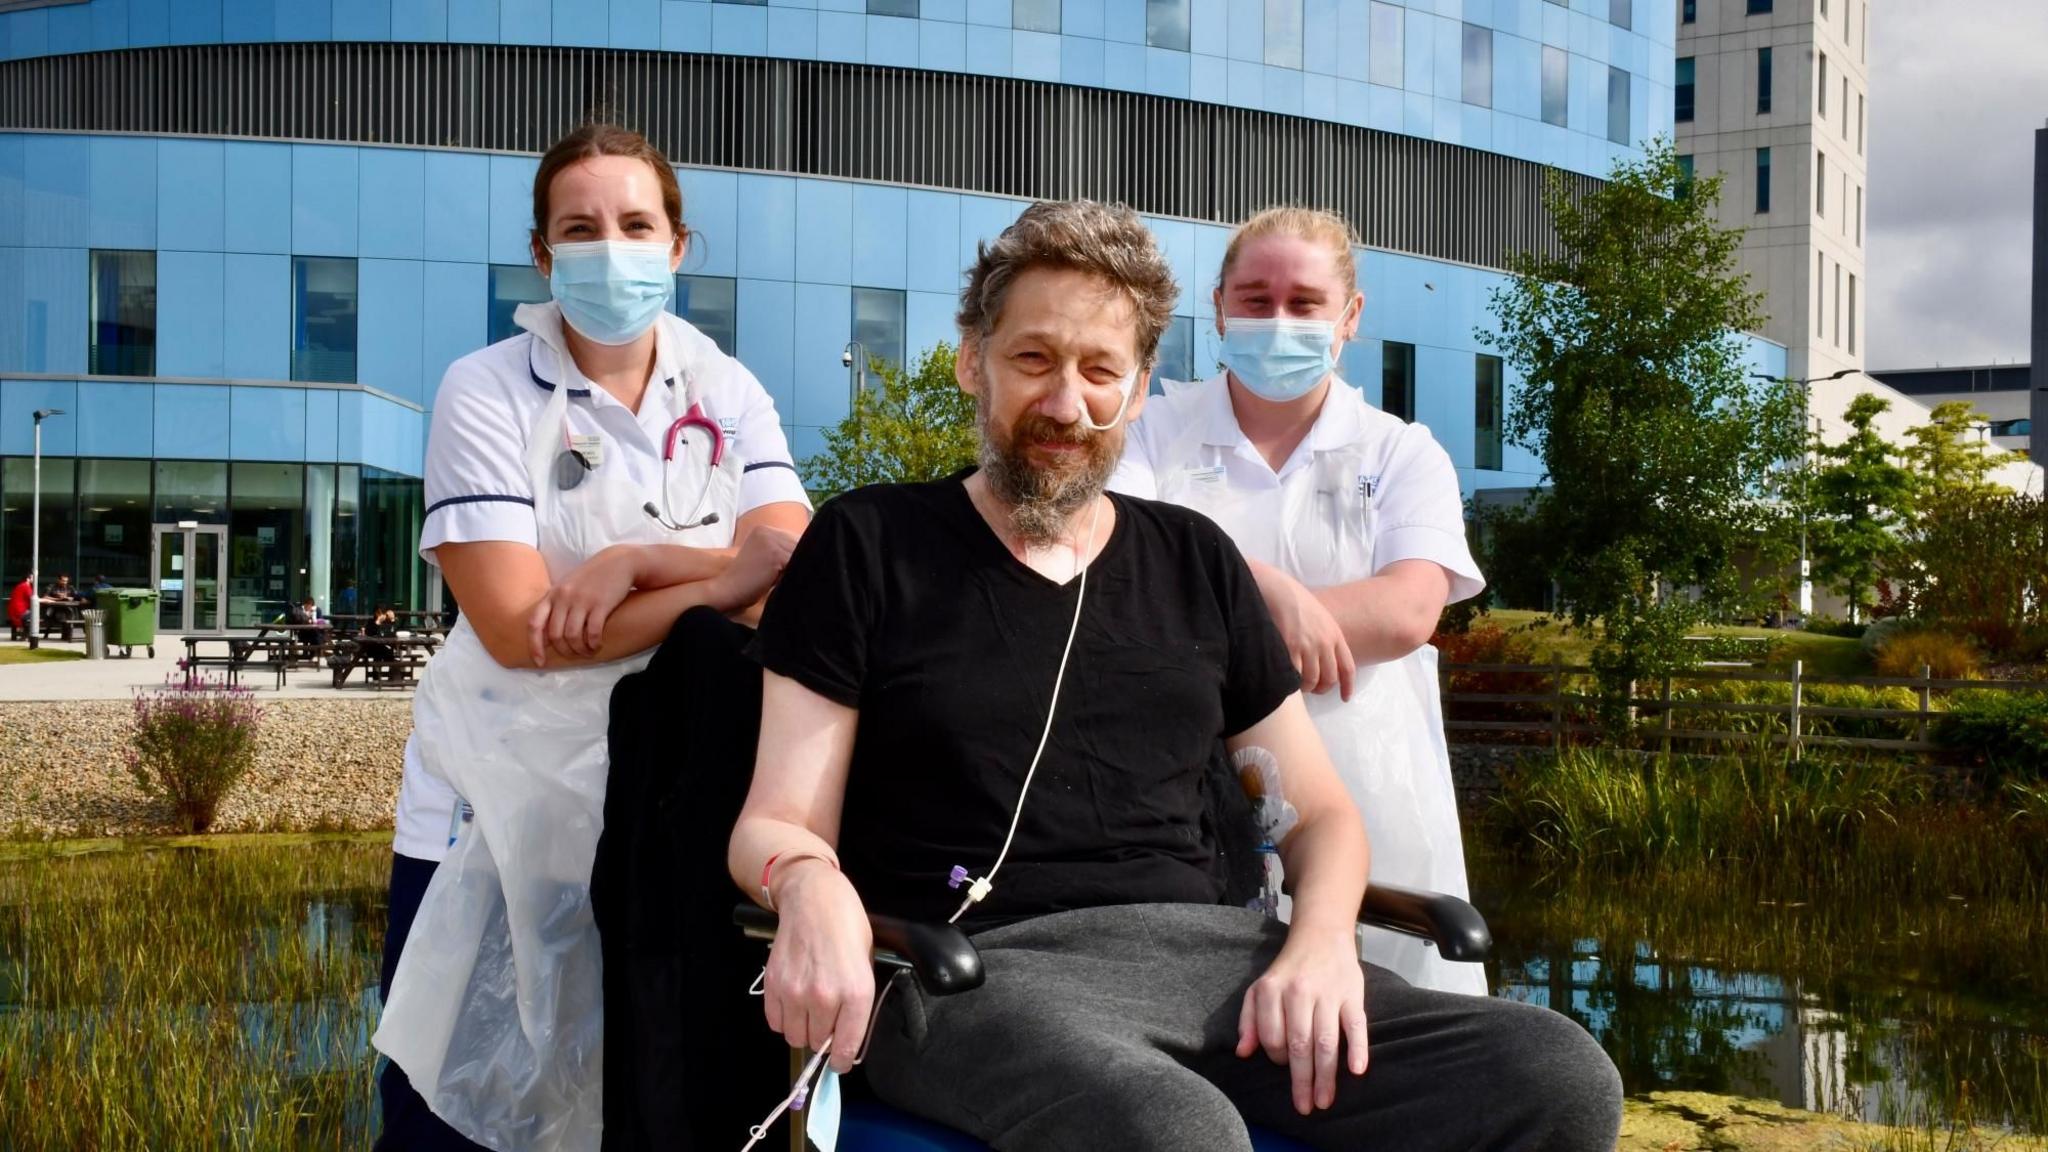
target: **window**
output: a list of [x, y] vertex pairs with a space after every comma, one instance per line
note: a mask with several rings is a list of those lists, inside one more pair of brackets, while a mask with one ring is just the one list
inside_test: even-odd
[[1857, 279], [1854, 273], [1848, 275], [1848, 299], [1847, 303], [1848, 321], [1847, 352], [1853, 356], [1856, 352], [1857, 320]]
[[357, 320], [357, 262], [352, 258], [300, 257], [293, 257], [294, 310], [292, 380], [310, 382], [353, 382], [356, 377]]
[[1624, 70], [1610, 66], [1608, 76], [1607, 135], [1611, 142], [1624, 145], [1629, 144], [1630, 74]]
[[1771, 150], [1767, 147], [1756, 149], [1756, 181], [1755, 196], [1757, 213], [1768, 213], [1771, 209]]
[[913, 18], [920, 17], [919, 0], [867, 0], [866, 7], [867, 14]]
[[1380, 410], [1406, 421], [1412, 421], [1414, 417], [1415, 370], [1415, 348], [1413, 344], [1386, 341], [1383, 345]]
[[1843, 268], [1838, 262], [1834, 267], [1833, 340], [1838, 348], [1842, 343], [1842, 325], [1841, 321], [1842, 305], [1842, 284]]
[[1772, 108], [1773, 70], [1773, 56], [1771, 47], [1758, 48], [1757, 59], [1757, 100], [1756, 111], [1760, 114], [1769, 114]]
[[1847, 113], [1849, 105], [1849, 79], [1845, 75], [1841, 80], [1841, 100], [1842, 118], [1840, 122], [1841, 138], [1846, 141], [1849, 137], [1849, 127]]
[[1502, 466], [1503, 393], [1502, 382], [1502, 362], [1500, 358], [1483, 354], [1476, 357], [1475, 370], [1475, 449], [1473, 466], [1478, 469], [1500, 470]]
[[1181, 382], [1195, 379], [1194, 358], [1194, 321], [1188, 317], [1174, 316], [1162, 336], [1149, 390], [1153, 394], [1163, 393], [1162, 380]]
[[280, 617], [303, 592], [306, 563], [303, 498], [304, 464], [235, 461], [231, 466], [229, 497], [228, 627], [254, 627]]
[[1824, 19], [1829, 15], [1828, 6], [1828, 0], [1818, 0], [1818, 9], [1820, 17]]
[[1013, 0], [1012, 11], [1014, 29], [1055, 33], [1061, 32], [1061, 0]]
[[1824, 154], [1816, 151], [1815, 212], [1817, 216], [1824, 218], [1826, 205], [1825, 198], [1826, 166]]
[[1825, 118], [1827, 114], [1826, 96], [1828, 87], [1828, 60], [1825, 53], [1819, 53], [1818, 58], [1818, 91], [1817, 114], [1820, 118]]
[[1632, 29], [1632, 14], [1633, 0], [1609, 0], [1609, 17], [1610, 23], [1617, 27], [1624, 29]]
[[147, 460], [83, 460], [78, 461], [80, 497], [79, 573], [73, 582], [88, 587], [101, 575], [117, 587], [148, 587], [151, 525], [150, 484], [152, 463]]
[[1857, 152], [1859, 156], [1864, 154], [1864, 144], [1865, 134], [1864, 130], [1865, 98], [1863, 94], [1859, 93], [1857, 99], [1857, 115], [1856, 144]]
[[1301, 69], [1303, 61], [1303, 23], [1302, 0], [1264, 0], [1264, 60], [1267, 65], [1296, 69]]
[[1681, 154], [1676, 157], [1681, 171], [1681, 181], [1679, 191], [1681, 197], [1689, 194], [1694, 179], [1695, 169], [1695, 158], [1689, 154]]
[[1697, 8], [1697, 0], [1682, 0], [1681, 7], [1681, 22], [1685, 24], [1691, 24], [1696, 22]]
[[1548, 0], [1546, 1], [1561, 7], [1568, 7], [1568, 0]]
[[1762, 14], [1768, 14], [1772, 12], [1772, 0], [1747, 0], [1747, 13], [1751, 15]]
[[879, 362], [897, 370], [904, 366], [905, 317], [905, 292], [901, 290], [855, 287], [852, 291], [852, 338], [862, 346], [870, 362]]
[[1491, 107], [1493, 82], [1493, 34], [1491, 29], [1467, 23], [1463, 25], [1462, 54], [1462, 99], [1464, 103], [1487, 107]]
[[1397, 88], [1402, 87], [1405, 49], [1405, 9], [1374, 0], [1371, 4], [1370, 53], [1369, 79], [1371, 83]]
[[1864, 4], [1862, 14], [1862, 19], [1859, 25], [1859, 56], [1862, 62], [1867, 63], [1867, 33], [1869, 21], [1868, 5]]
[[548, 281], [531, 265], [490, 265], [489, 270], [489, 298], [487, 310], [487, 338], [492, 344], [516, 335], [520, 330], [513, 321], [513, 314], [519, 304], [547, 302], [551, 297]]
[[228, 518], [228, 478], [226, 462], [158, 461], [155, 466], [153, 521], [159, 523], [193, 520], [209, 524], [225, 524]]
[[155, 373], [156, 291], [156, 253], [152, 251], [92, 251], [91, 256], [90, 302], [90, 341], [88, 351], [88, 372], [95, 375], [150, 376]]
[[[59, 575], [71, 575], [75, 586], [81, 574], [77, 562], [78, 533], [75, 494], [75, 459], [45, 455], [42, 461], [40, 503], [34, 504], [35, 469], [32, 457], [8, 457], [0, 467], [0, 490], [5, 492], [0, 540], [10, 587], [26, 576], [31, 565], [36, 568], [40, 587], [54, 583]], [[40, 543], [40, 562], [31, 563], [32, 550]], [[36, 542], [34, 522], [40, 523], [40, 539]]]
[[1826, 312], [1825, 307], [1825, 281], [1826, 259], [1824, 253], [1816, 253], [1816, 277], [1815, 288], [1816, 310], [1816, 323], [1815, 338], [1818, 339], [1825, 330]]
[[718, 348], [729, 356], [733, 355], [736, 344], [736, 281], [732, 278], [689, 275], [678, 275], [675, 279], [675, 289], [671, 301], [672, 310], [714, 341]]
[[1547, 45], [1542, 47], [1541, 66], [1541, 117], [1544, 123], [1565, 128], [1568, 122], [1569, 67], [1566, 49]]
[[1855, 191], [1855, 245], [1860, 248], [1863, 243], [1863, 189], [1859, 184]]
[[1683, 57], [1676, 60], [1674, 117], [1677, 122], [1689, 122], [1694, 119], [1696, 83], [1696, 60], [1691, 57]]
[[1147, 44], [1152, 47], [1188, 52], [1190, 46], [1189, 27], [1189, 0], [1146, 0]]

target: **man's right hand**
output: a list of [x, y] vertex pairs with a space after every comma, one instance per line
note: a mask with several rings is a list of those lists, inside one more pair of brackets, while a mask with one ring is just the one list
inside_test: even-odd
[[1257, 562], [1250, 562], [1256, 583], [1302, 680], [1301, 691], [1314, 695], [1338, 688], [1341, 699], [1350, 700], [1357, 666], [1339, 621], [1315, 593], [1280, 569]]
[[850, 882], [828, 862], [806, 856], [792, 861], [787, 872], [772, 878], [774, 901], [780, 921], [766, 967], [762, 991], [767, 1024], [794, 1048], [817, 1047], [831, 1041], [830, 1065], [841, 1074], [849, 1072], [862, 1052], [875, 995], [871, 931], [863, 905]]
[[761, 526], [754, 529], [740, 546], [729, 565], [711, 581], [710, 604], [725, 613], [737, 612], [761, 601], [780, 578], [788, 562], [797, 538], [794, 534], [774, 527]]

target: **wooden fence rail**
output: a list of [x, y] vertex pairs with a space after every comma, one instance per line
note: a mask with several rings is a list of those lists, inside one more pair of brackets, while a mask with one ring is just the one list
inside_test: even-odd
[[[1674, 742], [1749, 742], [1923, 752], [1939, 748], [1930, 738], [1935, 693], [2006, 692], [2045, 692], [2048, 685], [2034, 682], [1936, 679], [1925, 665], [1919, 677], [1844, 677], [1807, 675], [1800, 660], [1787, 671], [1717, 667], [1664, 676], [1655, 681], [1655, 695], [1633, 694], [1626, 704], [1638, 718], [1652, 717], [1659, 748], [1668, 752]], [[1551, 747], [1561, 747], [1570, 737], [1600, 733], [1600, 726], [1574, 718], [1600, 704], [1599, 694], [1569, 691], [1571, 679], [1594, 675], [1586, 666], [1445, 663], [1439, 665], [1440, 687], [1449, 732], [1541, 733]], [[1808, 689], [1818, 685], [1914, 689], [1917, 707], [1904, 709], [1820, 705], [1808, 702]], [[1786, 702], [1746, 702], [1679, 698], [1673, 686], [1697, 682], [1789, 685]], [[1783, 719], [1782, 732], [1745, 732], [1686, 727], [1673, 718], [1702, 713], [1718, 716], [1759, 715]], [[1811, 719], [1889, 721], [1911, 729], [1911, 738], [1837, 735], [1811, 732]], [[1452, 690], [1452, 679], [1463, 674], [1489, 674], [1519, 679], [1540, 675], [1548, 680], [1548, 690], [1535, 692]], [[1519, 719], [1461, 718], [1458, 704], [1518, 705]]]

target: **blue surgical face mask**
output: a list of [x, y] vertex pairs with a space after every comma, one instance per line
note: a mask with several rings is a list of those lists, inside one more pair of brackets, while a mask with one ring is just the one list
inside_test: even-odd
[[558, 244], [548, 248], [551, 255], [550, 289], [568, 324], [584, 337], [596, 343], [613, 346], [629, 344], [645, 333], [666, 306], [675, 283], [669, 266], [670, 242], [597, 241]]
[[1306, 394], [1335, 369], [1335, 321], [1226, 317], [1221, 352], [1222, 363], [1253, 394], [1273, 402], [1290, 401]]

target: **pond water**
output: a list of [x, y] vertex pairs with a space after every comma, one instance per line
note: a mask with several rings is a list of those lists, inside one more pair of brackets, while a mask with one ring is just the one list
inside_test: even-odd
[[[2030, 1132], [2048, 1128], [2048, 1012], [2033, 929], [2041, 911], [1944, 908], [1932, 919], [1887, 910], [1875, 926], [1710, 883], [1680, 888], [1529, 874], [1527, 868], [1481, 853], [1472, 860], [1475, 897], [1493, 926], [1498, 952], [1487, 968], [1497, 993], [1566, 1011], [1601, 1039], [1633, 1093], [1676, 1088], [1767, 1097], [1801, 1107], [1883, 1122], [1937, 1120], [1957, 1114]], [[381, 844], [123, 854], [103, 859], [0, 863], [0, 1131], [44, 1132], [51, 1147], [76, 1136], [50, 1117], [50, 1102], [120, 1099], [188, 1101], [152, 1120], [157, 1146], [204, 1147], [362, 1147], [374, 1128], [373, 1053], [367, 1042], [377, 1013], [376, 968], [384, 925]], [[259, 1138], [221, 1134], [218, 1116], [265, 1117], [288, 1110], [295, 1120]]]

